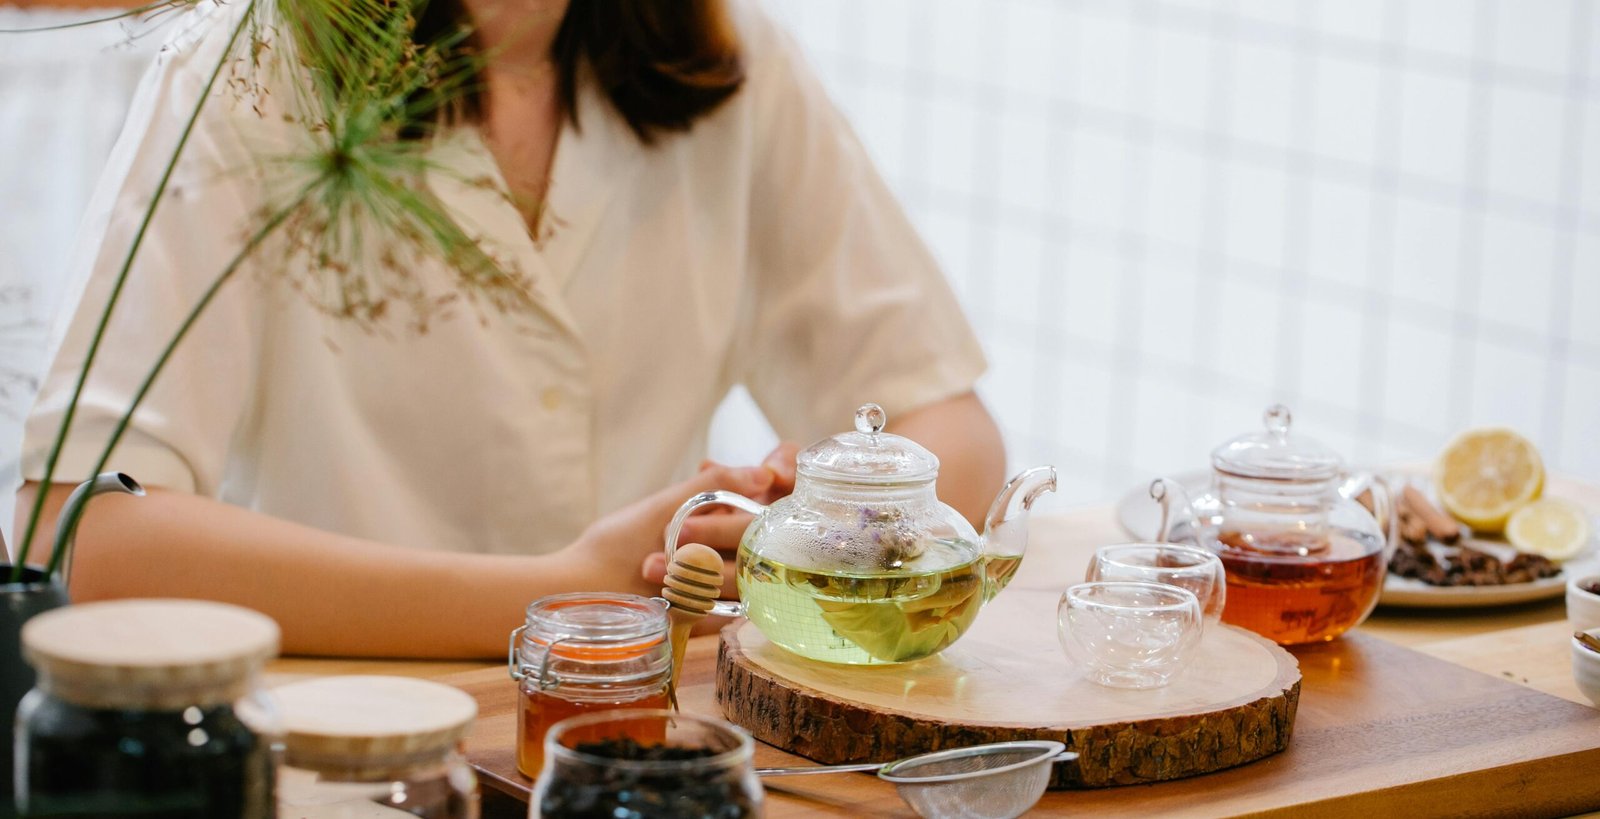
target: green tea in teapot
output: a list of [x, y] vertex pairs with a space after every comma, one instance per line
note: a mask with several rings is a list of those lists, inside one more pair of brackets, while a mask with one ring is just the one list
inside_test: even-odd
[[701, 492], [684, 501], [663, 534], [669, 564], [690, 516], [710, 505], [730, 506], [755, 516], [743, 534], [735, 564], [741, 601], [714, 601], [710, 613], [721, 616], [746, 616], [772, 643], [806, 658], [840, 664], [869, 665], [908, 662], [938, 653], [959, 639], [974, 622], [981, 607], [1003, 589], [1017, 571], [1027, 546], [1027, 517], [1034, 500], [1055, 488], [1057, 474], [1051, 466], [1034, 467], [1013, 477], [993, 500], [980, 532], [960, 512], [940, 500], [935, 487], [938, 457], [912, 440], [884, 431], [888, 417], [880, 406], [866, 403], [856, 411], [855, 430], [823, 439], [797, 455], [794, 491], [767, 506], [729, 491]]
[[[737, 558], [737, 579], [746, 614], [775, 644], [811, 659], [843, 664], [880, 664], [906, 662], [936, 654], [960, 637], [972, 623], [985, 599], [985, 568], [1009, 576], [1019, 561], [1015, 558], [991, 560], [987, 568], [976, 544], [956, 539], [924, 539], [900, 553], [909, 556], [893, 561], [896, 565], [867, 569], [843, 559], [839, 567], [817, 566], [817, 551], [806, 551], [807, 569], [783, 563], [785, 549], [767, 545], [759, 555], [742, 545]], [[1000, 588], [1009, 577], [995, 577], [993, 588]]]

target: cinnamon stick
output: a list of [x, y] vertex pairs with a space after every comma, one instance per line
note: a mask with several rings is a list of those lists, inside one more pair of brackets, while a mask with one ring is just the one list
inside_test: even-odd
[[1402, 490], [1400, 502], [1402, 509], [1406, 509], [1423, 523], [1429, 536], [1443, 543], [1454, 543], [1460, 538], [1460, 524], [1454, 519], [1434, 505], [1427, 497], [1413, 486], [1408, 485]]

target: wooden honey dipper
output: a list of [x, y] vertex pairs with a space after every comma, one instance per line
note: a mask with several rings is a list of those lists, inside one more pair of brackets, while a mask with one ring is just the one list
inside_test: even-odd
[[687, 641], [693, 626], [711, 612], [720, 593], [724, 560], [717, 551], [705, 545], [690, 543], [677, 549], [667, 569], [662, 595], [669, 603], [670, 639], [673, 653], [668, 697], [675, 709], [677, 706], [676, 689], [687, 646]]

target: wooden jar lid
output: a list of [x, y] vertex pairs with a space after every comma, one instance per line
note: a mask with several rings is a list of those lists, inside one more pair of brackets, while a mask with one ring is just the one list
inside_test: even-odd
[[288, 764], [295, 767], [323, 770], [385, 769], [433, 759], [456, 746], [468, 733], [478, 709], [472, 696], [448, 685], [409, 678], [359, 675], [321, 678], [283, 685], [272, 692], [278, 705]]
[[40, 672], [39, 686], [54, 696], [85, 707], [171, 710], [231, 702], [248, 693], [253, 676], [278, 650], [279, 630], [272, 618], [245, 608], [211, 601], [162, 599], [135, 599], [73, 605], [41, 614], [26, 622], [21, 633], [25, 659]]

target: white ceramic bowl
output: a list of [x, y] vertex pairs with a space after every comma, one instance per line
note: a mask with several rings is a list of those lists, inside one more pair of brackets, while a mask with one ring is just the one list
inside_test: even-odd
[[1574, 631], [1583, 631], [1600, 627], [1600, 595], [1581, 589], [1580, 584], [1600, 582], [1600, 574], [1589, 574], [1581, 576], [1576, 576], [1569, 580], [1566, 589], [1566, 608], [1567, 618]]
[[[1574, 678], [1578, 688], [1596, 707], [1600, 707], [1600, 653], [1590, 649], [1579, 643], [1575, 635], [1571, 640], [1572, 661]], [[1585, 631], [1590, 635], [1600, 637], [1600, 627]]]

